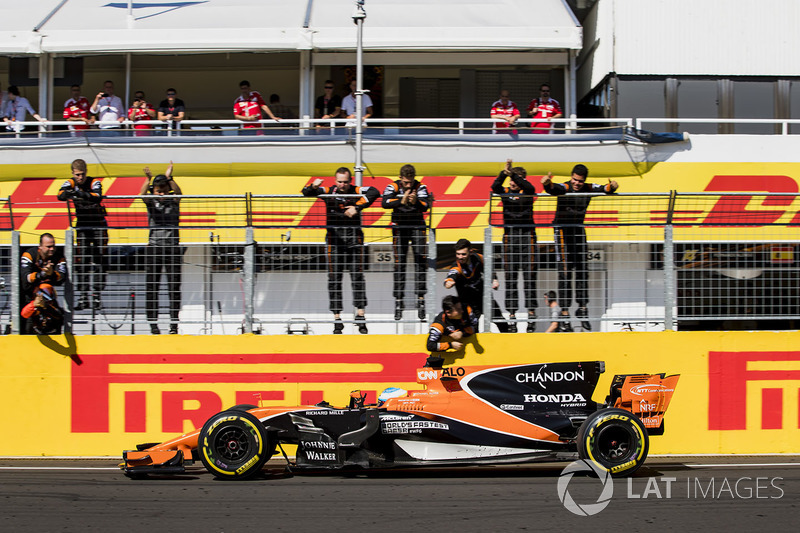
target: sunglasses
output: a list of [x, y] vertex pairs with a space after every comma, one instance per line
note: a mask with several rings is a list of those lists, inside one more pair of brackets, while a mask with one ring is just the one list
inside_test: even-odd
[[177, 94], [175, 93], [167, 93], [167, 96], [174, 96]]
[[330, 86], [325, 86], [324, 89], [334, 89], [334, 87]]

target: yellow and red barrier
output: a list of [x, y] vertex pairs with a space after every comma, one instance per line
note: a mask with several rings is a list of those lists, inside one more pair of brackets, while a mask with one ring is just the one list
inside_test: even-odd
[[[128, 337], [98, 336], [9, 336], [0, 338], [0, 371], [4, 385], [0, 391], [7, 437], [0, 440], [0, 456], [115, 456], [137, 443], [161, 441], [200, 426], [213, 413], [235, 404], [292, 405], [326, 400], [335, 405], [346, 405], [353, 388], [367, 392], [370, 401], [385, 387], [418, 388], [416, 370], [425, 361], [424, 336], [200, 336]], [[623, 332], [546, 335], [478, 334], [462, 353], [449, 356], [445, 363], [455, 365], [513, 364], [575, 360], [605, 360], [606, 368], [593, 399], [603, 402], [614, 374], [653, 373], [682, 374], [667, 414], [665, 435], [651, 439], [652, 454], [733, 454], [800, 453], [800, 422], [798, 404], [800, 381], [800, 332], [672, 332], [650, 333]]]

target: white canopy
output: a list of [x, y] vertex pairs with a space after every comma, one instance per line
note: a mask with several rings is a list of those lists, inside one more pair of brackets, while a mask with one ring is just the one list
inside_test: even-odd
[[[355, 34], [352, 16], [356, 2], [352, 0], [31, 0], [27, 2], [3, 2], [0, 8], [0, 52], [7, 55], [133, 53], [181, 53], [265, 51], [346, 51], [355, 49]], [[563, 0], [365, 0], [364, 47], [365, 51], [397, 51], [486, 50], [519, 51], [581, 49], [581, 27]]]

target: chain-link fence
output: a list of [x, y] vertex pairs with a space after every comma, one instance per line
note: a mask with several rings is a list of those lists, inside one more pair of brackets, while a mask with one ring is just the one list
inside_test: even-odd
[[[576, 331], [655, 331], [670, 329], [796, 329], [800, 315], [800, 274], [797, 261], [797, 194], [669, 193], [568, 196], [590, 201], [583, 222], [553, 224], [560, 198], [541, 193], [533, 198], [533, 224], [513, 228], [504, 224], [500, 197], [476, 198], [474, 211], [461, 198], [456, 212], [443, 200], [425, 214], [426, 226], [413, 228], [403, 240], [379, 201], [360, 212], [361, 226], [329, 226], [324, 199], [299, 196], [185, 196], [168, 198], [179, 201], [179, 225], [155, 224], [145, 201], [154, 197], [110, 196], [103, 199], [108, 227], [78, 226], [71, 201], [41, 215], [43, 229], [71, 219], [73, 226], [64, 232], [52, 231], [64, 253], [69, 272], [66, 283], [57, 288], [65, 313], [65, 329], [76, 334], [131, 334], [178, 332], [184, 334], [294, 334], [425, 333], [444, 296], [456, 292], [443, 286], [455, 259], [453, 244], [461, 235], [471, 239], [474, 252], [482, 254], [487, 272], [496, 272], [500, 286], [495, 290], [486, 282], [481, 308], [490, 309], [494, 300], [503, 319], [484, 317], [482, 329], [496, 331], [513, 325], [517, 331], [544, 332], [554, 322], [547, 294], [554, 290], [559, 307], [570, 314], [566, 322]], [[12, 230], [14, 205], [7, 201], [0, 242], [0, 329], [21, 331], [20, 307], [29, 299], [20, 283], [19, 259], [23, 251], [36, 248], [37, 237]]]

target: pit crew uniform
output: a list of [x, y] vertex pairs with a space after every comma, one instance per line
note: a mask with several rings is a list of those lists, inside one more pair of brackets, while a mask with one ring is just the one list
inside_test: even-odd
[[75, 258], [75, 265], [82, 265], [75, 269], [75, 278], [77, 291], [85, 296], [89, 289], [90, 281], [89, 262], [99, 267], [99, 272], [95, 271], [94, 290], [95, 305], [99, 305], [99, 294], [105, 287], [105, 279], [108, 268], [107, 248], [108, 240], [108, 234], [105, 208], [102, 204], [102, 184], [100, 179], [87, 177], [81, 186], [72, 178], [66, 180], [59, 190], [58, 199], [64, 202], [72, 199], [75, 210], [75, 219], [77, 252]]
[[50, 284], [41, 284], [35, 292], [43, 294], [44, 298], [43, 306], [37, 307], [35, 304], [35, 300], [33, 299], [23, 307], [20, 314], [25, 321], [23, 332], [26, 334], [49, 335], [56, 334], [60, 334], [63, 323], [63, 311], [57, 302], [55, 289]]
[[[328, 276], [329, 308], [334, 314], [341, 313], [343, 307], [342, 284], [344, 270], [349, 269], [353, 291], [353, 305], [360, 310], [367, 306], [367, 300], [364, 273], [364, 236], [361, 226], [360, 212], [371, 205], [379, 196], [379, 192], [374, 187], [362, 186], [351, 186], [351, 192], [337, 194], [338, 190], [337, 186], [315, 188], [310, 184], [302, 189], [302, 195], [307, 196], [334, 195], [323, 198], [326, 208]], [[353, 205], [359, 213], [350, 219], [345, 214], [345, 209]], [[353, 195], [363, 195], [358, 197]]]
[[[467, 263], [464, 267], [457, 262], [450, 268], [445, 283], [448, 279], [454, 281], [457, 294], [463, 305], [470, 306], [478, 318], [483, 314], [484, 263], [482, 255], [474, 252], [470, 252]], [[492, 320], [501, 332], [509, 332], [509, 325], [504, 319], [498, 304], [492, 298]], [[498, 278], [493, 274], [493, 280]]]
[[[63, 285], [67, 277], [67, 265], [66, 260], [62, 252], [58, 248], [51, 258], [46, 259], [40, 255], [38, 247], [33, 247], [22, 253], [21, 259], [21, 271], [22, 285], [23, 305], [32, 300], [40, 284], [48, 284], [54, 286]], [[51, 275], [45, 275], [44, 270], [44, 265], [49, 261], [53, 263], [53, 271]]]
[[559, 274], [558, 290], [559, 302], [565, 310], [570, 308], [572, 301], [572, 275], [571, 270], [575, 272], [575, 299], [580, 308], [585, 308], [588, 302], [588, 279], [587, 256], [588, 251], [584, 221], [591, 198], [590, 196], [573, 196], [573, 193], [598, 193], [613, 194], [611, 184], [604, 185], [584, 183], [579, 191], [572, 191], [569, 181], [564, 183], [551, 183], [543, 188], [549, 194], [558, 196], [555, 217], [553, 221]]
[[392, 228], [394, 261], [393, 296], [398, 301], [401, 309], [405, 286], [407, 265], [406, 257], [409, 246], [414, 260], [416, 281], [415, 292], [418, 299], [422, 299], [426, 293], [426, 269], [427, 265], [426, 242], [426, 227], [423, 213], [430, 208], [430, 197], [426, 186], [418, 181], [414, 181], [412, 189], [417, 195], [417, 203], [403, 205], [402, 200], [404, 193], [400, 180], [396, 180], [384, 189], [382, 197], [382, 208], [392, 210], [391, 220]]
[[[68, 99], [64, 104], [63, 115], [64, 120], [67, 120], [71, 118], [78, 118], [85, 119], [89, 117], [90, 109], [90, 103], [85, 97], [81, 96], [76, 100], [73, 98]], [[89, 129], [89, 125], [87, 123], [80, 121], [75, 121], [70, 123], [68, 127], [70, 131], [75, 132]]]
[[[557, 100], [549, 98], [547, 103], [541, 103], [540, 98], [535, 98], [530, 103], [527, 109], [527, 113], [531, 113], [533, 109], [538, 107], [537, 113], [531, 116], [532, 119], [543, 119], [552, 118], [556, 115], [562, 114], [561, 106]], [[531, 133], [542, 134], [552, 133], [552, 122], [531, 122]]]
[[447, 341], [442, 341], [443, 337], [450, 336], [453, 332], [458, 331], [464, 332], [462, 338], [466, 338], [474, 334], [478, 328], [478, 316], [475, 314], [470, 306], [462, 304], [464, 309], [461, 319], [455, 320], [448, 317], [445, 312], [440, 312], [436, 317], [433, 323], [431, 324], [427, 341], [427, 350], [433, 352], [445, 351], [451, 348], [451, 343]]
[[180, 286], [181, 282], [183, 248], [180, 245], [179, 231], [180, 215], [179, 198], [173, 197], [173, 191], [166, 195], [148, 195], [143, 198], [148, 212], [148, 221], [150, 228], [146, 260], [148, 266], [146, 276], [146, 314], [153, 333], [157, 332], [159, 288], [162, 270], [166, 276], [170, 318], [170, 333], [177, 333], [181, 300]]
[[[261, 109], [266, 103], [258, 91], [251, 91], [248, 98], [245, 98], [241, 95], [235, 100], [233, 110], [234, 115], [238, 115], [250, 117], [255, 116], [261, 117]], [[242, 127], [248, 129], [253, 128], [260, 128], [261, 124], [258, 122], [245, 122]]]
[[[492, 105], [490, 116], [495, 115], [520, 115], [519, 111], [516, 105], [513, 101], [509, 100], [506, 105], [503, 105], [501, 100], [497, 100]], [[495, 133], [506, 133], [517, 134], [517, 130], [508, 127], [508, 123], [504, 121], [494, 123]]]
[[[58, 286], [63, 285], [67, 277], [67, 265], [66, 260], [61, 250], [57, 249], [49, 260], [40, 255], [38, 247], [33, 247], [23, 252], [21, 259], [21, 301], [23, 308], [32, 302], [40, 285]], [[33, 326], [23, 319], [29, 318], [22, 314], [23, 321], [20, 325], [20, 331], [27, 333], [34, 333]], [[44, 266], [49, 261], [53, 263], [53, 272], [49, 275], [44, 274]], [[32, 316], [34, 310], [30, 309], [27, 315]]]
[[[533, 206], [536, 192], [534, 186], [525, 179], [511, 172], [510, 177], [521, 189], [515, 196], [502, 196], [504, 232], [503, 241], [503, 260], [506, 286], [505, 295], [505, 305], [508, 312], [515, 313], [518, 308], [518, 272], [522, 271], [525, 307], [530, 311], [536, 309], [538, 305], [536, 297], [536, 274], [535, 253], [537, 238], [533, 218]], [[492, 193], [501, 195], [512, 194], [509, 188], [503, 186], [503, 181], [508, 174], [503, 170], [491, 186]]]

